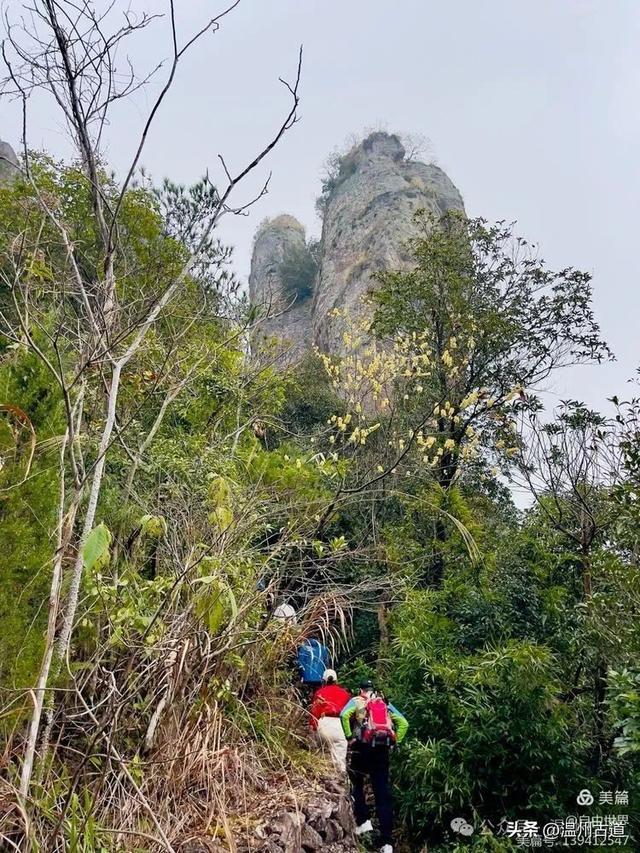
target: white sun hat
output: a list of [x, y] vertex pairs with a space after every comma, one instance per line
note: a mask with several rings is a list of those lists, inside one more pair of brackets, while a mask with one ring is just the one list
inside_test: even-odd
[[295, 609], [289, 603], [282, 603], [276, 607], [273, 614], [275, 618], [279, 619], [292, 624], [296, 624], [297, 618]]

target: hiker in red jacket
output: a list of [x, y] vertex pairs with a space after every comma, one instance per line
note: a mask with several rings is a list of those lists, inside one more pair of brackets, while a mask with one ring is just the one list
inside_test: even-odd
[[347, 742], [340, 718], [341, 712], [351, 698], [351, 694], [337, 683], [337, 673], [332, 669], [325, 669], [322, 679], [323, 685], [314, 693], [310, 710], [311, 717], [310, 722], [311, 728], [316, 732], [318, 737], [329, 749], [332, 760], [336, 768], [341, 772], [346, 773]]

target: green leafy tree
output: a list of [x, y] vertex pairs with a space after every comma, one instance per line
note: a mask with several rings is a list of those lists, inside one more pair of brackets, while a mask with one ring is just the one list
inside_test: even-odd
[[527, 242], [514, 234], [513, 227], [500, 222], [492, 226], [482, 219], [470, 219], [451, 211], [437, 221], [423, 212], [416, 215], [417, 235], [407, 244], [415, 265], [408, 270], [379, 272], [371, 296], [375, 310], [373, 330], [384, 341], [398, 337], [423, 336], [433, 343], [433, 367], [419, 394], [410, 394], [409, 421], [415, 423], [438, 401], [443, 401], [432, 426], [452, 442], [443, 454], [438, 470], [438, 482], [446, 489], [455, 479], [464, 442], [469, 440], [471, 429], [487, 452], [503, 457], [514, 446], [508, 402], [516, 399], [518, 408], [536, 409], [540, 406], [532, 390], [557, 370], [571, 364], [599, 361], [610, 356], [592, 312], [590, 275], [571, 268], [550, 271]]
[[614, 724], [620, 731], [614, 742], [614, 747], [621, 756], [632, 754], [636, 756], [640, 753], [640, 672], [625, 669], [619, 672], [609, 671], [609, 703], [614, 719]]

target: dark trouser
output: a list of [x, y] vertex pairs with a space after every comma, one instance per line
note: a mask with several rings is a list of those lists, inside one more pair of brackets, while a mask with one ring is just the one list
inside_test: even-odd
[[364, 788], [365, 780], [368, 775], [374, 793], [376, 813], [380, 827], [382, 845], [392, 843], [393, 817], [392, 795], [389, 786], [389, 748], [385, 746], [377, 746], [373, 747], [359, 743], [355, 743], [350, 752], [349, 770], [356, 823], [360, 825], [370, 818], [370, 812], [366, 800]]

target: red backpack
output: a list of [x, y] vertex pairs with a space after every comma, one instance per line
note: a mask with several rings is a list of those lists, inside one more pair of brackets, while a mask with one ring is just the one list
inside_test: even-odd
[[374, 696], [367, 701], [364, 710], [365, 714], [361, 730], [361, 740], [371, 746], [382, 745], [390, 746], [395, 744], [396, 738], [392, 720], [385, 700], [380, 697]]

